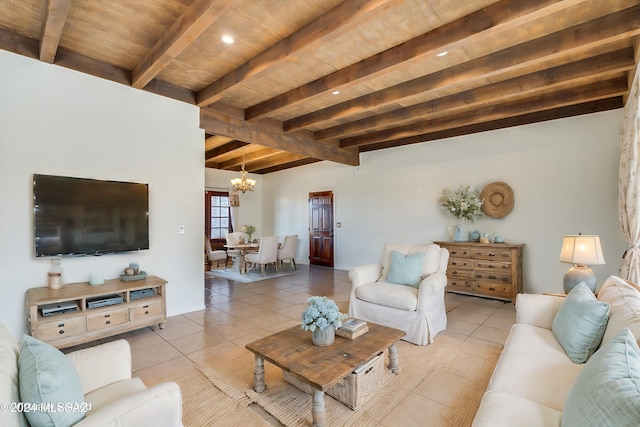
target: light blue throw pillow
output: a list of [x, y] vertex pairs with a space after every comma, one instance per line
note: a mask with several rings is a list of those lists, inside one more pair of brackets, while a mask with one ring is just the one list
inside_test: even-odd
[[597, 300], [593, 293], [583, 281], [570, 291], [555, 317], [552, 324], [552, 330], [556, 338], [562, 346], [570, 359], [575, 363], [585, 363], [598, 348], [602, 340], [609, 318], [610, 307], [608, 303]]
[[587, 363], [574, 384], [568, 396], [563, 409], [561, 427], [588, 427], [597, 426], [636, 427], [640, 425], [640, 350], [633, 334], [626, 328], [601, 347]]
[[398, 251], [392, 250], [390, 256], [390, 264], [389, 271], [387, 275], [386, 281], [390, 283], [419, 287], [422, 278], [421, 276], [422, 264], [424, 257], [424, 252], [420, 252], [410, 255], [406, 255]]
[[34, 407], [41, 403], [53, 407], [53, 411], [30, 411], [25, 414], [29, 423], [33, 426], [72, 426], [84, 418], [85, 413], [80, 411], [65, 411], [63, 407], [59, 409], [58, 404], [71, 404], [68, 406], [82, 407], [81, 403], [85, 401], [82, 385], [78, 374], [73, 365], [64, 354], [54, 347], [25, 334], [18, 360], [20, 397], [22, 402], [29, 403]]

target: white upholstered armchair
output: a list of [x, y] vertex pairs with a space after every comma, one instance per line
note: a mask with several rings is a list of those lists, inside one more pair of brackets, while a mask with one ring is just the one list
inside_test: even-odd
[[[449, 255], [448, 251], [435, 244], [416, 246], [393, 244], [385, 244], [382, 262], [378, 264], [369, 264], [352, 269], [348, 274], [352, 284], [349, 309], [349, 316], [406, 331], [404, 340], [420, 345], [426, 345], [433, 342], [436, 335], [446, 329], [447, 322], [444, 298], [444, 291], [447, 283], [446, 272]], [[412, 269], [416, 280], [410, 285], [390, 282], [403, 282], [403, 278], [411, 275]], [[411, 267], [411, 260], [417, 261], [418, 267]], [[392, 278], [388, 277], [392, 270]]]
[[265, 269], [267, 264], [275, 264], [276, 273], [278, 270], [277, 256], [278, 246], [278, 236], [270, 236], [268, 237], [264, 237], [260, 240], [260, 244], [258, 252], [245, 255], [245, 261], [252, 266], [260, 265], [263, 277], [265, 274]]

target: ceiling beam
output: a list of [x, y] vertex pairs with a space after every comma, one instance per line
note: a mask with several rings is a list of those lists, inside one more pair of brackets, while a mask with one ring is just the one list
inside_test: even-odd
[[296, 162], [307, 159], [309, 157], [303, 155], [292, 153], [285, 152], [281, 152], [281, 153], [262, 159], [255, 161], [245, 165], [246, 172], [251, 172], [265, 169], [273, 167], [283, 163], [289, 163]]
[[39, 59], [44, 62], [53, 63], [57, 52], [59, 43], [65, 24], [71, 0], [46, 0], [45, 11], [41, 29], [39, 47]]
[[205, 161], [219, 156], [228, 152], [236, 150], [244, 147], [250, 144], [241, 141], [233, 140], [232, 141], [205, 152]]
[[342, 149], [335, 144], [318, 142], [314, 141], [311, 132], [284, 133], [270, 122], [260, 121], [249, 123], [238, 117], [224, 112], [218, 112], [210, 109], [200, 108], [200, 125], [207, 133], [225, 136], [241, 141], [279, 149], [301, 155], [350, 165], [359, 165], [359, 159], [357, 150], [351, 149]]
[[567, 89], [543, 95], [536, 95], [482, 108], [471, 110], [465, 113], [398, 127], [355, 137], [347, 138], [340, 141], [341, 146], [350, 147], [371, 144], [413, 136], [473, 124], [498, 120], [515, 115], [522, 115], [544, 110], [549, 110], [580, 103], [615, 97], [624, 94], [628, 89], [626, 77], [621, 74], [619, 78]]
[[274, 148], [270, 148], [262, 148], [248, 154], [244, 154], [238, 155], [233, 157], [228, 160], [219, 162], [219, 167], [225, 170], [229, 170], [233, 169], [237, 167], [237, 170], [240, 170], [240, 166], [245, 162], [245, 165], [256, 164], [254, 162], [262, 160], [270, 157], [276, 155], [282, 154], [283, 151]]
[[321, 161], [319, 160], [308, 157], [303, 159], [286, 163], [278, 164], [271, 166], [265, 167], [261, 169], [255, 171], [252, 173], [264, 174], [276, 172], [301, 166], [312, 164]]
[[[584, 0], [565, 1], [555, 0], [503, 0], [472, 13], [359, 62], [251, 107], [246, 110], [246, 119], [250, 120], [270, 114], [320, 95], [354, 86], [363, 82], [398, 70], [410, 63], [414, 63], [441, 52], [452, 50], [485, 37], [523, 25], [550, 14], [584, 1]], [[540, 31], [545, 29], [541, 26]]]
[[390, 140], [360, 147], [360, 152], [365, 152], [391, 148], [407, 145], [432, 141], [489, 131], [559, 119], [621, 108], [623, 105], [621, 96], [564, 107], [556, 109], [548, 110], [481, 123], [453, 128], [394, 140]]
[[289, 36], [281, 40], [245, 63], [198, 92], [197, 101], [198, 106], [207, 106], [222, 99], [226, 94], [237, 85], [251, 81], [269, 72], [282, 61], [289, 62], [294, 62], [302, 55], [332, 41], [352, 29], [368, 21], [402, 2], [402, 0], [346, 0], [341, 3]]
[[633, 48], [627, 48], [514, 78], [410, 106], [321, 130], [314, 133], [314, 138], [318, 140], [349, 137], [399, 125], [406, 123], [432, 119], [487, 105], [506, 101], [513, 98], [519, 98], [536, 93], [540, 94], [579, 85], [587, 84], [611, 74], [629, 70], [634, 67]]
[[195, 0], [173, 24], [160, 40], [147, 52], [132, 72], [132, 86], [139, 89], [144, 87], [156, 76], [174, 59], [189, 46], [230, 8], [235, 0]]
[[548, 66], [550, 61], [556, 61], [560, 64], [576, 58], [593, 56], [598, 53], [597, 48], [623, 40], [631, 36], [640, 34], [640, 4], [636, 6], [527, 42], [418, 78], [372, 93], [310, 113], [285, 121], [283, 126], [285, 131], [295, 130], [325, 121], [341, 118], [391, 104], [420, 93], [435, 94], [437, 90], [453, 87], [462, 83], [479, 82], [485, 79], [502, 80], [526, 73], [537, 71]]

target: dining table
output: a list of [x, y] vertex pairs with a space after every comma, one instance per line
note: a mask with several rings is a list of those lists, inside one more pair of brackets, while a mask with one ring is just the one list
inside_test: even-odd
[[[250, 252], [257, 252], [259, 249], [259, 243], [243, 243], [241, 244], [225, 244], [224, 247], [228, 249], [239, 250], [240, 252], [240, 259], [238, 263], [237, 262], [239, 274], [246, 274], [246, 268], [245, 255]], [[236, 268], [235, 267], [236, 263], [234, 262], [232, 269]]]

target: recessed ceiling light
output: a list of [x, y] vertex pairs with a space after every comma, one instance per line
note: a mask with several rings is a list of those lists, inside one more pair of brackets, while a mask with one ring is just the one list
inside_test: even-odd
[[234, 39], [232, 36], [228, 35], [223, 35], [222, 38], [221, 38], [224, 43], [228, 44], [232, 44], [234, 43]]
[[337, 95], [341, 92], [337, 90], [335, 91], [333, 91], [332, 93], [333, 95]]
[[435, 56], [441, 57], [446, 56], [448, 53], [448, 51], [444, 51], [439, 53]]

